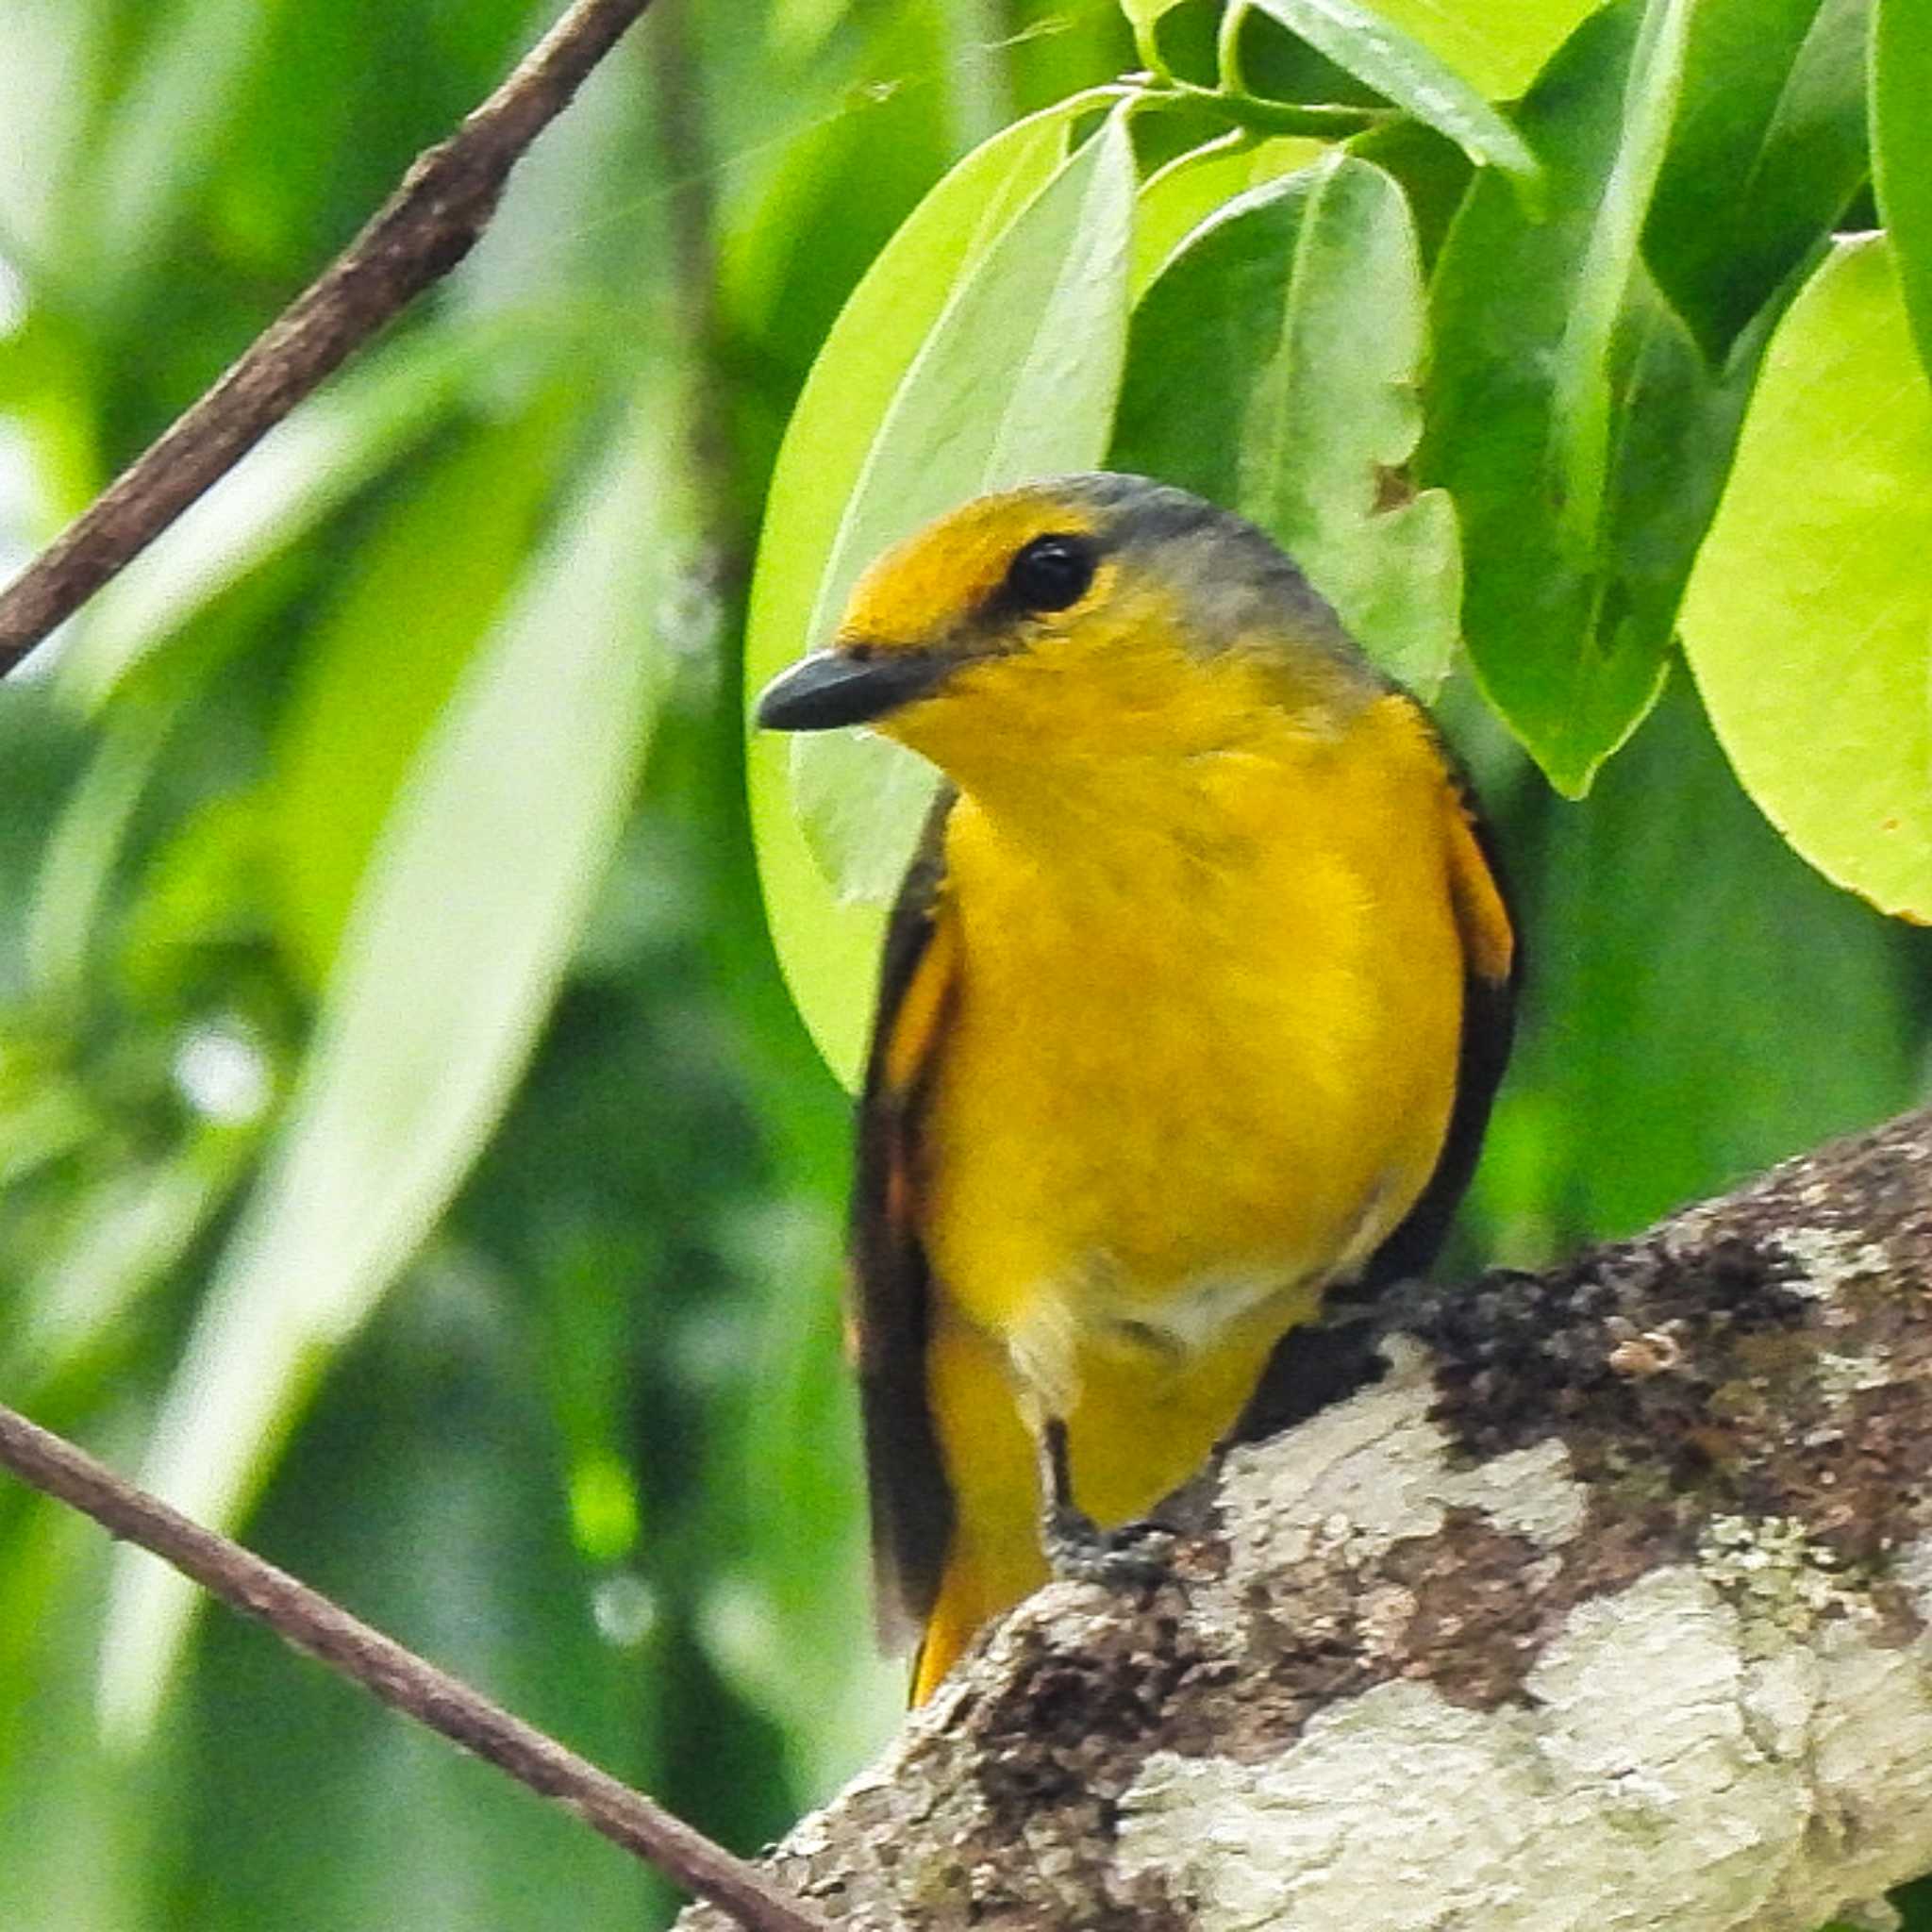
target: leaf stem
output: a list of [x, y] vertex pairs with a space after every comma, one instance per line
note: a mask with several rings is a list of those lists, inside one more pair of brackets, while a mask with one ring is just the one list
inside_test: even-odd
[[1241, 31], [1248, 12], [1247, 0], [1230, 0], [1221, 18], [1217, 35], [1216, 57], [1219, 86], [1223, 91], [1238, 96], [1248, 96], [1250, 92], [1241, 64], [1239, 44]]
[[1182, 101], [1217, 114], [1233, 125], [1261, 135], [1287, 135], [1328, 139], [1351, 136], [1400, 118], [1395, 110], [1328, 104], [1307, 104], [1273, 101], [1224, 87], [1208, 88], [1175, 77], [1161, 87], [1147, 90], [1144, 98], [1151, 102]]

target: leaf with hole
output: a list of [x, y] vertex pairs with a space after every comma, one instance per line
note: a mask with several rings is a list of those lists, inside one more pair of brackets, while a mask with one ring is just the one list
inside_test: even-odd
[[1424, 291], [1415, 238], [1401, 190], [1372, 164], [1336, 153], [1315, 166], [1239, 198], [1194, 233], [1156, 281], [1135, 314], [1112, 463], [1158, 476], [1237, 509], [1272, 534], [1336, 609], [1347, 629], [1385, 669], [1426, 692], [1445, 675], [1457, 632], [1460, 582], [1455, 514], [1444, 491], [1411, 491], [1406, 471], [1422, 426], [1417, 387], [1424, 346]]

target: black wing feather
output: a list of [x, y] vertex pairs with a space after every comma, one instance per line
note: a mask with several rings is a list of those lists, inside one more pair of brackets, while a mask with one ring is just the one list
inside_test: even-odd
[[888, 924], [873, 1036], [860, 1104], [851, 1230], [858, 1360], [868, 1478], [876, 1606], [882, 1638], [895, 1648], [918, 1634], [937, 1596], [953, 1524], [953, 1500], [928, 1401], [925, 1362], [931, 1322], [931, 1284], [926, 1256], [907, 1208], [919, 1112], [930, 1081], [923, 1075], [896, 1091], [886, 1078], [886, 1062], [898, 1008], [933, 938], [944, 872], [943, 833], [955, 794], [945, 787], [937, 798]]
[[1444, 746], [1443, 757], [1478, 850], [1506, 910], [1514, 940], [1507, 976], [1498, 981], [1472, 969], [1465, 973], [1457, 1088], [1445, 1139], [1431, 1176], [1409, 1211], [1370, 1257], [1357, 1285], [1365, 1291], [1420, 1274], [1434, 1260], [1474, 1171], [1494, 1097], [1511, 1052], [1523, 958], [1520, 929], [1492, 836], [1478, 808], [1465, 773]]

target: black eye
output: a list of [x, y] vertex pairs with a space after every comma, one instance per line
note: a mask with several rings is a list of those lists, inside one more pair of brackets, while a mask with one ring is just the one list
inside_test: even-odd
[[1014, 556], [1006, 576], [1006, 592], [1024, 611], [1054, 611], [1067, 608], [1081, 599], [1092, 581], [1098, 558], [1090, 541], [1073, 535], [1050, 534], [1032, 540]]

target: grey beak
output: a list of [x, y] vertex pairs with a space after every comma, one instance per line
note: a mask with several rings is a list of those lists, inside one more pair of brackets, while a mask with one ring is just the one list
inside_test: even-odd
[[890, 650], [862, 658], [835, 648], [812, 653], [780, 674], [758, 697], [755, 717], [760, 728], [794, 731], [822, 730], [869, 722], [935, 689], [953, 666], [936, 654], [914, 649]]

